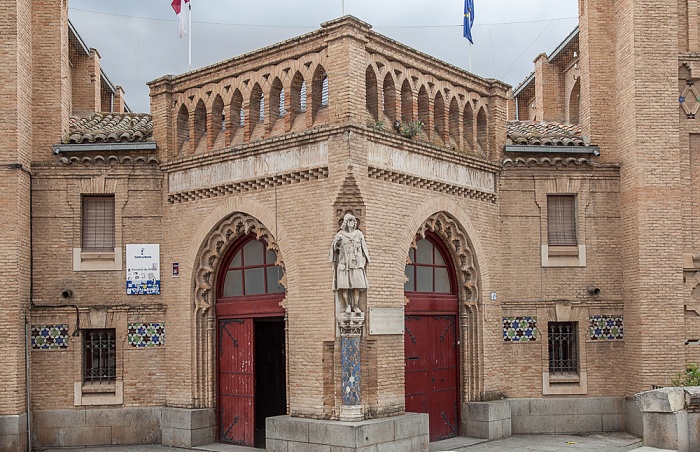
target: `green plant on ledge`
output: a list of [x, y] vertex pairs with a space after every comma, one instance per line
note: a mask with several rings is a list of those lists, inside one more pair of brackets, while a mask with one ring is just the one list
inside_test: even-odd
[[375, 130], [380, 131], [384, 131], [384, 125], [383, 121], [376, 121], [368, 120], [367, 122], [367, 126]]
[[687, 364], [686, 366], [685, 373], [677, 373], [675, 378], [671, 380], [671, 384], [676, 387], [683, 386], [700, 386], [700, 370], [697, 364]]
[[423, 131], [425, 125], [419, 120], [411, 121], [403, 122], [400, 127], [399, 132], [404, 138], [412, 139], [421, 132]]

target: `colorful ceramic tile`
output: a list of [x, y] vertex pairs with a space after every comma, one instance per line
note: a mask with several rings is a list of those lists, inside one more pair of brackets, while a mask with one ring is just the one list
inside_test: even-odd
[[623, 315], [595, 315], [593, 316], [589, 316], [589, 331], [591, 340], [614, 340], [623, 339]]
[[148, 348], [161, 346], [165, 344], [165, 323], [128, 323], [128, 343], [131, 347], [140, 348]]
[[69, 337], [68, 325], [61, 324], [59, 325], [33, 325], [31, 328], [31, 349], [42, 350], [67, 349]]
[[529, 342], [536, 341], [538, 336], [537, 319], [536, 317], [521, 316], [523, 317], [503, 317], [503, 340], [507, 342]]
[[360, 337], [341, 337], [341, 361], [342, 375], [341, 379], [342, 387], [342, 401], [343, 405], [350, 406], [359, 405], [361, 402], [361, 396], [360, 385], [361, 381], [360, 362]]

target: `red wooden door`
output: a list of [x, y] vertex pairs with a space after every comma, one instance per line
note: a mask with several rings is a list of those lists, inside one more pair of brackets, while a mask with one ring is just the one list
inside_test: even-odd
[[254, 360], [254, 319], [219, 319], [219, 360], [218, 364], [219, 440], [227, 443], [254, 446], [255, 419], [254, 404], [255, 387]]
[[406, 368], [405, 383], [406, 411], [429, 413], [430, 442], [458, 435], [458, 383], [456, 315], [405, 315], [405, 352]]

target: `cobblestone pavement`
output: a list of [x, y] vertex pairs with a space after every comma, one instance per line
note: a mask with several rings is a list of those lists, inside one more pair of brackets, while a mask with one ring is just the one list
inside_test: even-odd
[[[620, 432], [603, 433], [560, 435], [515, 435], [506, 439], [489, 441], [481, 439], [458, 437], [436, 442], [430, 443], [430, 452], [495, 452], [513, 450], [524, 452], [545, 451], [549, 452], [564, 451], [617, 452], [633, 450], [637, 452], [660, 452], [665, 450], [648, 447], [643, 447], [641, 439], [628, 433]], [[254, 452], [262, 450], [253, 448], [220, 444], [214, 444], [190, 449], [186, 449], [157, 445], [107, 446], [101, 446], [74, 448], [61, 448], [45, 449], [44, 452], [91, 451], [118, 452], [153, 452], [194, 450], [206, 452]]]

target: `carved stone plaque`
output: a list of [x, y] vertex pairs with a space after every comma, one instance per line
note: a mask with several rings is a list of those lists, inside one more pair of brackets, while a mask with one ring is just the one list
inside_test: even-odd
[[216, 186], [222, 184], [233, 183], [248, 179], [325, 166], [328, 164], [328, 142], [322, 142], [301, 147], [278, 151], [221, 162], [217, 162], [192, 168], [188, 168], [170, 173], [168, 177], [169, 182], [168, 189], [170, 193]]
[[369, 308], [369, 335], [399, 335], [404, 333], [404, 308]]
[[495, 193], [495, 177], [493, 173], [461, 164], [447, 161], [433, 157], [419, 154], [405, 150], [395, 149], [387, 146], [371, 143], [368, 150], [368, 165], [376, 168], [399, 172], [435, 181], [439, 181], [461, 187], [469, 188], [488, 193]]

